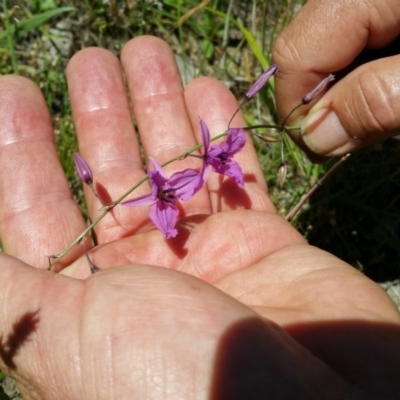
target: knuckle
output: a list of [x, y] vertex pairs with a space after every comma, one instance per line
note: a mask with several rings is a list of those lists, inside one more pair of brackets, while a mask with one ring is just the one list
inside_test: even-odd
[[361, 124], [368, 128], [369, 131], [382, 132], [394, 131], [400, 124], [400, 94], [398, 86], [393, 87], [391, 80], [386, 77], [376, 73], [372, 70], [368, 69], [360, 76], [358, 82], [358, 101], [360, 112], [360, 120]]
[[291, 39], [283, 32], [276, 40], [272, 53], [272, 58], [273, 62], [279, 66], [285, 64], [289, 62], [297, 62], [299, 57], [297, 52], [296, 47]]

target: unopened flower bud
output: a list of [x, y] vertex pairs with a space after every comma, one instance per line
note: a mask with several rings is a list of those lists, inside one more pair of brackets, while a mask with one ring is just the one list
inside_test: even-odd
[[101, 269], [93, 264], [89, 257], [87, 253], [85, 251], [85, 255], [90, 267], [91, 274], [93, 274], [97, 272], [101, 271]]
[[271, 77], [273, 75], [277, 72], [278, 68], [277, 64], [272, 64], [255, 82], [250, 88], [245, 95], [246, 99], [246, 100], [250, 100], [256, 96], [259, 92], [265, 85]]
[[101, 269], [93, 264], [90, 266], [91, 274], [93, 274], [101, 271]]
[[286, 162], [282, 162], [279, 168], [278, 173], [278, 181], [280, 188], [282, 188], [286, 179], [287, 171], [287, 166]]
[[85, 183], [89, 185], [93, 182], [93, 175], [91, 170], [88, 164], [87, 163], [78, 153], [74, 152], [73, 155], [74, 160], [77, 171], [78, 174], [80, 179]]
[[334, 75], [333, 74], [329, 74], [326, 78], [321, 81], [314, 89], [305, 95], [302, 99], [302, 104], [304, 105], [308, 104], [313, 100], [326, 88], [329, 83], [335, 79]]

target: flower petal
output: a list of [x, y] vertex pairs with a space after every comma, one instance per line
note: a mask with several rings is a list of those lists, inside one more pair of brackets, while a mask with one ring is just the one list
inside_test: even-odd
[[231, 128], [229, 131], [227, 138], [225, 143], [228, 149], [227, 152], [229, 155], [233, 155], [241, 151], [245, 145], [246, 141], [246, 137], [245, 132], [243, 128]]
[[200, 129], [203, 145], [204, 149], [203, 154], [206, 155], [208, 151], [208, 149], [210, 145], [210, 135], [208, 127], [202, 119], [200, 119]]
[[152, 190], [153, 194], [155, 190], [156, 193], [164, 186], [168, 180], [162, 168], [153, 158], [149, 157], [149, 159], [153, 167], [153, 169], [152, 170], [148, 170], [149, 179]]
[[205, 182], [205, 172], [192, 169], [187, 169], [174, 173], [170, 178], [167, 185], [173, 190], [176, 197], [184, 201], [188, 200], [204, 186]]
[[236, 182], [239, 187], [243, 188], [244, 186], [244, 178], [242, 170], [240, 166], [236, 161], [232, 160], [224, 164], [214, 165], [212, 165], [212, 167], [213, 171], [229, 177]]
[[158, 162], [151, 157], [149, 157], [149, 160], [152, 165], [153, 169], [153, 171], [157, 171], [159, 174], [165, 178], [167, 178], [164, 173], [163, 169], [162, 168], [158, 163]]
[[211, 146], [206, 157], [206, 162], [212, 164], [210, 161], [212, 158], [216, 159], [216, 162], [222, 162], [222, 159], [218, 161], [218, 160], [223, 153], [224, 157], [230, 159], [237, 153], [242, 150], [246, 142], [245, 132], [243, 128], [231, 128], [226, 139], [223, 143], [219, 145], [215, 145]]
[[144, 195], [132, 199], [126, 200], [120, 203], [122, 205], [130, 207], [134, 207], [145, 206], [153, 204], [156, 200], [156, 196], [152, 195], [154, 194], [152, 193]]
[[175, 228], [179, 213], [178, 209], [172, 204], [165, 201], [159, 198], [153, 205], [150, 210], [149, 217], [158, 229], [168, 238], [172, 238], [177, 236], [178, 232]]

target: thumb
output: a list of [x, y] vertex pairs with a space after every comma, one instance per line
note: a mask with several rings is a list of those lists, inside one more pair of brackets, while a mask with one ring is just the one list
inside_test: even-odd
[[303, 121], [301, 133], [305, 146], [314, 153], [325, 156], [334, 156], [344, 154], [399, 134], [400, 130], [400, 76], [398, 72], [400, 65], [400, 56], [393, 56], [366, 64], [353, 71], [330, 89], [321, 100], [312, 107]]

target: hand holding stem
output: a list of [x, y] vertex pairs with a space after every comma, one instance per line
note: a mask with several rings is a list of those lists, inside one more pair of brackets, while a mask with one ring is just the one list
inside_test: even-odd
[[[244, 172], [244, 189], [217, 174], [210, 175], [206, 186], [182, 206], [177, 236], [169, 241], [148, 222], [148, 208], [116, 207], [94, 227], [99, 245], [91, 249], [76, 246], [59, 262], [60, 274], [49, 273], [44, 255], [64, 248], [86, 228], [58, 160], [48, 111], [39, 89], [24, 77], [1, 76], [0, 181], [8, 190], [0, 190], [0, 230], [5, 253], [0, 254], [1, 343], [0, 368], [17, 379], [26, 399], [70, 399], [151, 398], [163, 392], [165, 400], [203, 396], [211, 399], [232, 398], [232, 392], [240, 398], [269, 396], [273, 398], [311, 397], [327, 393], [333, 398], [368, 399], [397, 396], [398, 388], [393, 372], [399, 369], [400, 352], [399, 345], [400, 319], [394, 305], [379, 287], [350, 266], [331, 255], [313, 247], [280, 216], [269, 199], [263, 174], [250, 138], [235, 158]], [[121, 58], [131, 93], [131, 99], [145, 153], [160, 163], [199, 145], [198, 116], [206, 120], [212, 136], [224, 131], [238, 103], [222, 84], [210, 78], [199, 78], [183, 89], [171, 49], [158, 38], [140, 37], [126, 44]], [[118, 59], [103, 49], [86, 49], [73, 57], [67, 71], [73, 113], [81, 154], [91, 167], [102, 195], [115, 199], [146, 177]], [[190, 157], [166, 166], [168, 176], [184, 168], [201, 168], [201, 159]], [[99, 218], [99, 201], [89, 189], [85, 191], [91, 220]], [[87, 249], [93, 265], [104, 270], [91, 276], [84, 254]], [[22, 322], [29, 328], [24, 341], [15, 342]], [[243, 127], [243, 116], [238, 112], [232, 124]], [[149, 190], [141, 184], [137, 196]], [[379, 359], [379, 370], [371, 359]]]

